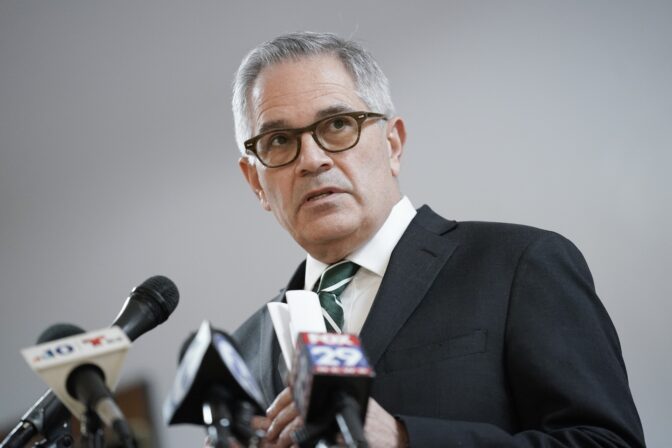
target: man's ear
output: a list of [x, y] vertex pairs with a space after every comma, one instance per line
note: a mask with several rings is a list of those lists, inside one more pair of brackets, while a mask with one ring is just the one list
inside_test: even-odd
[[265, 210], [270, 211], [271, 209], [266, 197], [265, 193], [260, 183], [257, 170], [257, 166], [255, 162], [244, 156], [239, 159], [239, 166], [244, 177], [254, 193], [257, 197], [261, 205]]
[[401, 117], [394, 117], [388, 120], [387, 131], [387, 138], [389, 150], [390, 163], [392, 174], [395, 177], [399, 176], [401, 160], [406, 139], [406, 133], [404, 121]]

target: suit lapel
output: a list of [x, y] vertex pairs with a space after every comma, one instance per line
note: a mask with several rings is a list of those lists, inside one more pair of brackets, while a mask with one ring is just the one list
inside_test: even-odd
[[[261, 379], [261, 389], [269, 405], [281, 390], [277, 390], [276, 385], [282, 382], [278, 369], [280, 358], [280, 349], [269, 313], [265, 307], [262, 317], [262, 321], [260, 327], [260, 339], [259, 368], [256, 377]], [[282, 289], [272, 302], [280, 302], [285, 301], [285, 291], [290, 290], [303, 289], [305, 278], [305, 259], [298, 267], [288, 284], [286, 288]]]
[[[260, 327], [260, 348], [258, 368], [255, 377], [260, 379], [260, 387], [268, 405], [274, 400], [276, 395], [274, 391], [273, 374], [275, 370], [272, 367], [272, 360], [274, 357], [274, 331], [270, 315], [265, 308], [262, 317], [262, 321]], [[281, 299], [284, 294], [281, 294], [272, 300], [277, 301]]]
[[426, 204], [419, 209], [417, 214], [393, 251], [385, 274], [369, 314], [360, 333], [360, 337], [368, 355], [370, 364], [375, 366], [387, 347], [426, 294], [434, 280], [457, 246], [455, 242], [441, 236], [456, 226], [455, 221], [448, 221], [433, 212]]

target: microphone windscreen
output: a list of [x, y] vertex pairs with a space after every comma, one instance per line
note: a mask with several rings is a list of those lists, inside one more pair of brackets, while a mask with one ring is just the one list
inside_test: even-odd
[[132, 341], [167, 320], [170, 315], [177, 307], [179, 300], [179, 292], [174, 283], [166, 277], [158, 275], [149, 278], [140, 285], [133, 289], [124, 303], [120, 312], [111, 325], [120, 327]]
[[179, 292], [174, 282], [165, 276], [158, 275], [149, 278], [133, 290], [136, 293], [150, 296], [162, 309], [165, 314], [164, 320], [175, 310], [179, 302]]
[[38, 344], [49, 342], [79, 334], [86, 333], [83, 329], [75, 325], [64, 323], [56, 324], [51, 326], [42, 332], [38, 338], [37, 343]]

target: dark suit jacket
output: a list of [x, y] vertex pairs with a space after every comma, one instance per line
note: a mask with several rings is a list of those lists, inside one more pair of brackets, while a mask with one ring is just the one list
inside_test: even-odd
[[[401, 419], [408, 429], [411, 446], [546, 447], [610, 447], [645, 446], [641, 425], [630, 391], [616, 331], [596, 294], [589, 269], [576, 246], [558, 234], [524, 226], [489, 223], [447, 221], [423, 205], [394, 249], [385, 276], [359, 337], [376, 372], [372, 395], [387, 411]], [[235, 332], [244, 356], [269, 402], [283, 389], [277, 370], [279, 351], [269, 315], [264, 306]], [[304, 263], [294, 275], [286, 289], [303, 289]], [[284, 291], [273, 300], [283, 300]]]

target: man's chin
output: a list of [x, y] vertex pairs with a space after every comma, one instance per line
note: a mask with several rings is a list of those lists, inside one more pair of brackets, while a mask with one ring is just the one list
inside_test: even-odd
[[[321, 219], [319, 220], [314, 220], [305, 226], [306, 231], [299, 235], [296, 239], [298, 243], [312, 255], [314, 250], [325, 251], [336, 253], [347, 249], [353, 244], [352, 240], [356, 239], [360, 225], [352, 219], [342, 220], [335, 220]], [[344, 256], [350, 253], [346, 252]]]
[[338, 225], [334, 225], [332, 222], [325, 225], [322, 223], [317, 223], [311, 226], [310, 227], [309, 231], [305, 233], [303, 239], [317, 243], [328, 243], [332, 241], [337, 241], [346, 238], [356, 232], [358, 226], [352, 225], [345, 225], [345, 223]]

